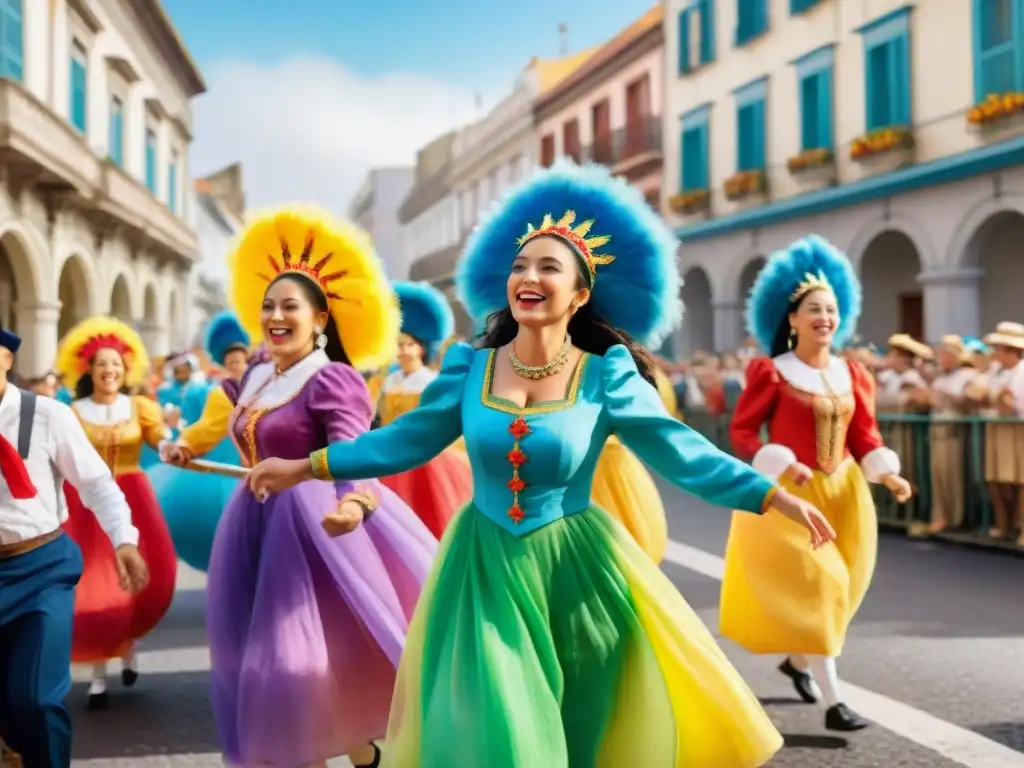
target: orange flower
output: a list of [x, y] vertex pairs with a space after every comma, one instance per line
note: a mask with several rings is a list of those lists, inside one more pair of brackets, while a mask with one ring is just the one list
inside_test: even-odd
[[525, 488], [526, 484], [520, 477], [515, 477], [507, 483], [508, 488], [514, 493], [519, 493]]
[[524, 452], [518, 449], [512, 449], [507, 455], [507, 459], [513, 466], [517, 468], [526, 462], [527, 458]]
[[518, 440], [531, 432], [530, 428], [525, 420], [521, 415], [516, 420], [511, 423], [509, 427], [509, 432]]
[[525, 515], [523, 511], [518, 504], [514, 504], [507, 512], [508, 516], [512, 519], [515, 524], [519, 524]]

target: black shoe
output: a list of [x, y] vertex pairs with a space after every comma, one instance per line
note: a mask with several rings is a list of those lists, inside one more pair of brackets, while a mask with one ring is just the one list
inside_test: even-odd
[[87, 708], [90, 710], [105, 710], [109, 708], [109, 703], [107, 691], [89, 694], [87, 702]]
[[870, 725], [869, 721], [854, 712], [845, 703], [840, 703], [831, 707], [826, 711], [825, 720], [825, 728], [832, 731], [848, 732], [857, 731], [865, 728]]
[[135, 685], [139, 677], [139, 673], [135, 670], [128, 668], [124, 668], [121, 672], [121, 677], [122, 685], [126, 687], [131, 687]]
[[808, 672], [799, 670], [795, 668], [788, 657], [787, 657], [778, 668], [780, 672], [790, 678], [798, 695], [803, 702], [810, 704], [816, 703], [818, 700], [812, 675]]
[[374, 757], [372, 762], [368, 764], [353, 764], [355, 768], [379, 768], [382, 756], [382, 753], [376, 744], [371, 744], [374, 750]]

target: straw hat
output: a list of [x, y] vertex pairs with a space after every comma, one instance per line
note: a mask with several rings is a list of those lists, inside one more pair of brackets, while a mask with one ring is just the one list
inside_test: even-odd
[[1008, 347], [1020, 350], [1024, 350], [1024, 325], [1014, 322], [999, 322], [996, 327], [995, 332], [989, 334], [984, 338], [984, 342], [991, 346], [999, 346]]
[[889, 338], [887, 343], [889, 347], [899, 350], [918, 358], [929, 361], [933, 359], [933, 352], [931, 348], [924, 344], [913, 339], [910, 335], [901, 333], [893, 335]]
[[949, 334], [941, 338], [939, 346], [944, 348], [957, 358], [958, 362], [962, 365], [973, 365], [973, 356], [967, 349], [964, 341], [959, 335]]

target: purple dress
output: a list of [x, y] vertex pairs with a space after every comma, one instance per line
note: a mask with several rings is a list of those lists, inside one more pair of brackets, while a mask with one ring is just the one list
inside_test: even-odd
[[[397, 669], [409, 621], [438, 544], [414, 513], [392, 492], [376, 481], [353, 483], [310, 480], [261, 503], [242, 483], [226, 506], [215, 536], [208, 575], [207, 627], [211, 654], [212, 704], [224, 756], [237, 766], [297, 766], [341, 755], [385, 734]], [[269, 408], [247, 407], [246, 381], [262, 366], [252, 366], [240, 384], [223, 382], [229, 398], [238, 406], [240, 392], [246, 393], [231, 419], [230, 431], [246, 464], [269, 457], [298, 459], [332, 442], [354, 438], [369, 429], [373, 409], [362, 377], [350, 366], [330, 362], [317, 370], [294, 394]], [[381, 503], [370, 520], [349, 535], [331, 539], [321, 528], [322, 517], [336, 506], [336, 499], [357, 485], [375, 492]]]

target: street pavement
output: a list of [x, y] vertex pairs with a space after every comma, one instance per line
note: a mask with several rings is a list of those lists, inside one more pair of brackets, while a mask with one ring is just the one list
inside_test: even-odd
[[[852, 629], [838, 668], [851, 705], [880, 724], [851, 736], [825, 732], [821, 708], [799, 704], [788, 681], [775, 671], [779, 658], [752, 657], [725, 640], [722, 646], [751, 686], [786, 739], [786, 748], [769, 764], [773, 768], [955, 768], [1024, 768], [1024, 559], [883, 534], [875, 582]], [[110, 711], [86, 712], [84, 681], [76, 684], [69, 699], [76, 730], [73, 766], [160, 768], [220, 765], [207, 695], [208, 656], [203, 631], [203, 576], [182, 566], [176, 598], [168, 618], [142, 645], [140, 680], [132, 690], [123, 690], [112, 673]], [[716, 629], [721, 557], [730, 515], [662, 485], [673, 541], [663, 569], [709, 626]], [[331, 768], [350, 765], [344, 761], [334, 761]]]

